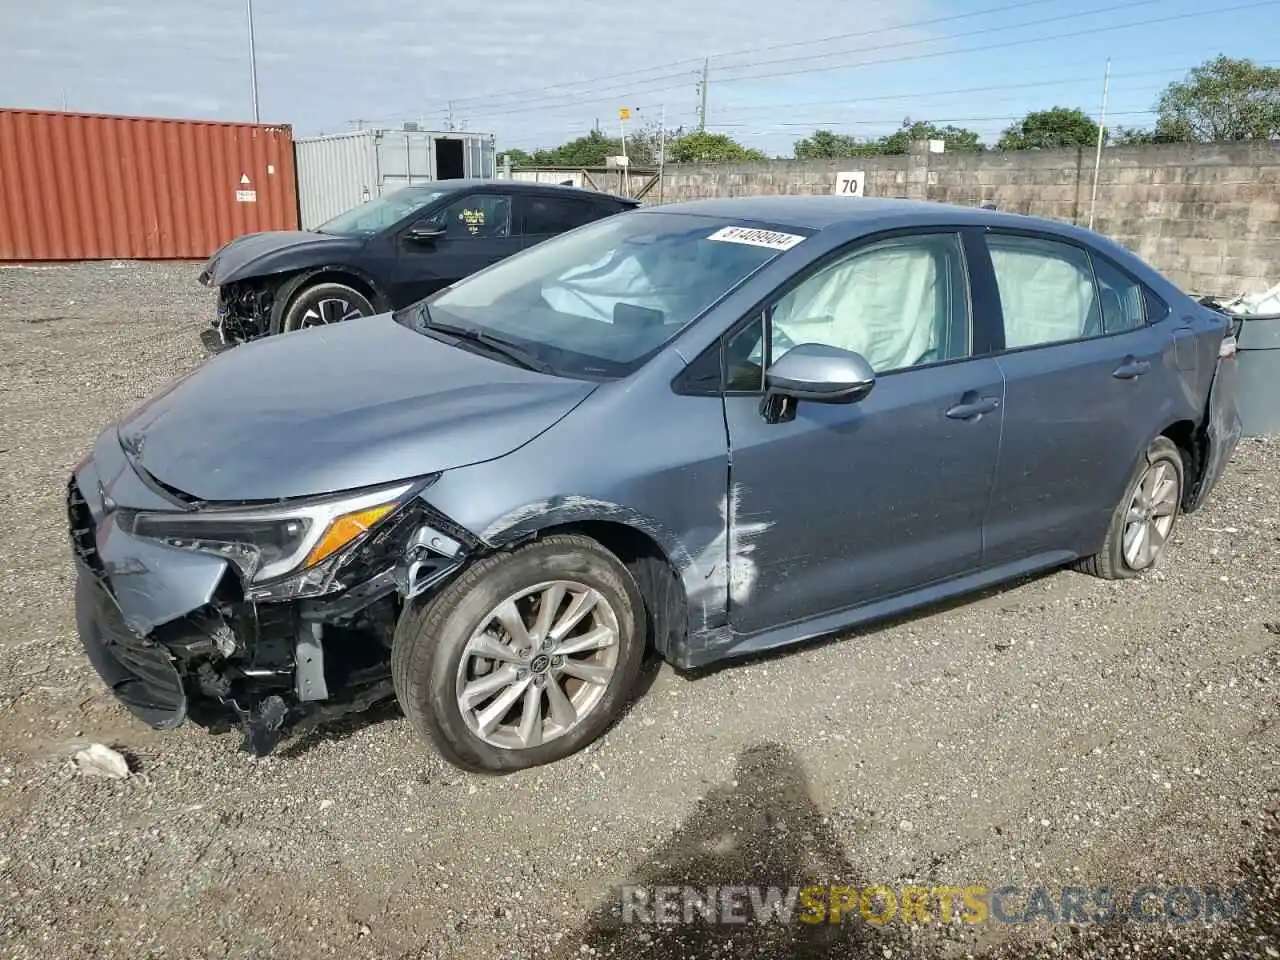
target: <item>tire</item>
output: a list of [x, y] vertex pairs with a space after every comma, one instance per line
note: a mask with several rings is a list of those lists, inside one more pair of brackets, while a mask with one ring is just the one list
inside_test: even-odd
[[370, 300], [363, 294], [349, 286], [340, 283], [322, 282], [305, 287], [292, 297], [282, 317], [279, 332], [286, 332], [355, 318], [359, 316], [371, 316], [376, 312]]
[[[392, 648], [392, 675], [397, 698], [415, 733], [429, 741], [452, 764], [475, 772], [504, 773], [553, 762], [575, 753], [601, 736], [624, 709], [639, 677], [647, 633], [645, 608], [635, 580], [619, 560], [595, 540], [581, 535], [555, 534], [514, 550], [478, 560], [429, 602], [408, 606], [397, 625]], [[489, 660], [477, 655], [470, 645], [485, 624], [508, 656], [520, 641], [506, 645], [514, 635], [496, 622], [495, 611], [509, 599], [536, 587], [548, 590], [539, 596], [555, 598], [554, 587], [565, 582], [594, 592], [602, 600], [564, 638], [562, 647], [551, 647], [543, 656], [536, 608], [529, 604], [522, 622], [531, 626], [532, 656]], [[553, 685], [575, 705], [575, 723], [561, 723], [566, 713], [552, 714]], [[562, 624], [580, 595], [574, 587], [555, 603], [555, 624]], [[583, 635], [605, 636], [614, 628], [614, 642], [587, 652], [568, 649], [586, 642]], [[463, 710], [462, 698], [487, 676], [492, 687]], [[506, 710], [498, 703], [519, 686], [521, 669], [528, 680]], [[485, 735], [483, 714], [486, 710], [505, 719]], [[569, 675], [565, 669], [598, 673], [597, 683]], [[536, 701], [539, 721], [531, 721], [530, 699]], [[517, 612], [528, 602], [521, 599]]]
[[[1154, 569], [1162, 556], [1180, 512], [1185, 480], [1185, 464], [1180, 450], [1168, 438], [1161, 436], [1152, 442], [1133, 472], [1122, 499], [1113, 513], [1102, 548], [1097, 554], [1077, 561], [1076, 569], [1102, 579], [1115, 580], [1134, 578]], [[1170, 512], [1147, 520], [1149, 527], [1153, 526], [1162, 535], [1153, 555], [1139, 558], [1142, 562], [1132, 563], [1126, 555], [1125, 544], [1126, 532], [1132, 522], [1131, 509], [1146, 515], [1148, 509], [1134, 502], [1147, 478], [1171, 478], [1176, 485], [1170, 497], [1167, 493], [1160, 498], [1163, 504], [1171, 501]], [[1168, 522], [1162, 533], [1156, 520], [1167, 516]], [[1161, 490], [1167, 481], [1159, 479]]]

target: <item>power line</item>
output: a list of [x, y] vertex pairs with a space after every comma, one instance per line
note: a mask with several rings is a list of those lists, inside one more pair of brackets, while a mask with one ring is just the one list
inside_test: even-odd
[[721, 83], [750, 81], [843, 69], [860, 69], [865, 67], [905, 62], [999, 49], [1026, 44], [1048, 42], [1113, 31], [1176, 21], [1193, 18], [1276, 5], [1280, 0], [1260, 0], [1255, 2], [1209, 10], [1160, 17], [1120, 24], [1068, 32], [1042, 37], [1028, 38], [950, 51], [910, 55], [846, 65], [841, 64], [735, 78], [724, 78]]
[[[998, 85], [954, 89], [939, 95], [937, 88], [899, 93], [813, 101], [758, 104], [731, 104], [718, 109], [718, 115], [731, 117], [750, 112], [787, 111], [804, 108], [864, 104], [943, 96], [948, 97], [978, 93], [1001, 92], [1017, 89], [1055, 87], [1075, 83], [1088, 83], [1096, 80], [1096, 76], [1092, 74], [1087, 76], [1061, 77], [1050, 80], [1024, 81], [1012, 77]], [[1143, 71], [1134, 71], [1113, 74], [1113, 78], [1127, 78], [1184, 73], [1196, 65], [1184, 65]], [[651, 103], [643, 102], [632, 106], [637, 111], [659, 107], [661, 103], [655, 101]], [[552, 111], [578, 110], [576, 105], [547, 108]], [[1063, 66], [1090, 65], [1095, 61], [1081, 61]], [[1280, 63], [1276, 61], [1255, 61], [1261, 64]]]
[[[1045, 36], [1019, 39], [956, 49], [895, 56], [846, 64], [824, 65], [769, 73], [719, 78], [721, 84], [746, 82], [840, 70], [850, 70], [930, 59], [939, 59], [1012, 47], [1050, 42], [1212, 15], [1257, 8], [1275, 6], [1280, 0], [1256, 0], [1252, 2], [1209, 10], [1164, 16], [1071, 31]], [[605, 90], [601, 90], [595, 95], [555, 107], [544, 107], [544, 111], [550, 109], [565, 109], [614, 98]], [[496, 117], [529, 112], [525, 107], [496, 110], [481, 109], [474, 112], [485, 117]], [[641, 90], [630, 89], [633, 96], [672, 90], [672, 84]], [[952, 37], [939, 37], [925, 42], [938, 42]]]
[[[1115, 4], [1013, 24], [989, 27], [933, 38], [924, 38], [879, 44], [873, 47], [861, 47], [851, 50], [759, 61], [748, 66], [753, 68], [785, 63], [802, 62], [856, 53], [892, 49], [993, 34], [1068, 20], [1077, 20], [1085, 17], [1159, 3], [1164, 0], [1129, 0], [1129, 2]], [[734, 70], [732, 66], [722, 69]]]
[[[943, 42], [975, 36], [994, 34], [1094, 15], [1156, 3], [1161, 0], [1128, 0], [1128, 2], [1100, 7], [1067, 15], [1057, 15], [1050, 17], [936, 37], [919, 38], [867, 47], [758, 62], [753, 64], [725, 65], [720, 70], [747, 70], [779, 63], [785, 63], [854, 55], [870, 51], [917, 46]], [[582, 91], [556, 95], [549, 99], [556, 100], [568, 97], [591, 97], [577, 102], [587, 103], [634, 89], [633, 83], [647, 84], [686, 77], [687, 72], [654, 77], [626, 84], [612, 84], [590, 91]], [[544, 94], [498, 105], [493, 109], [481, 107], [474, 112], [488, 116], [497, 116], [526, 111], [523, 104], [535, 103], [544, 105], [548, 98]], [[835, 40], [870, 36], [883, 31], [866, 31], [813, 42], [831, 42]], [[744, 76], [723, 78], [725, 82], [741, 82], [759, 78], [753, 74]], [[859, 66], [863, 64], [841, 64], [812, 69], [815, 71]], [[672, 89], [669, 85], [664, 87], [656, 87], [637, 92], [653, 93]], [[763, 76], [797, 75], [811, 71], [802, 70], [780, 74], [767, 74]], [[947, 52], [934, 52], [916, 56], [921, 58], [947, 55]], [[898, 61], [894, 59], [871, 61], [877, 63], [893, 63]], [[910, 24], [889, 29], [902, 30]], [[766, 47], [759, 50], [771, 49]]]
[[733, 58], [767, 51], [820, 44], [879, 35], [885, 33], [934, 25], [998, 13], [1002, 13], [1055, 1], [1053, 0], [1018, 0], [1018, 2], [956, 14], [903, 23], [895, 25], [820, 38], [766, 45], [713, 54], [708, 57], [695, 57], [672, 61], [640, 69], [540, 87], [528, 88], [455, 99], [457, 103], [499, 99], [526, 94], [543, 94], [547, 91], [566, 87], [592, 84], [680, 66], [695, 65], [700, 60]]
[[[966, 117], [947, 117], [929, 121], [932, 125], [940, 126], [975, 123], [1010, 122], [1024, 119], [1025, 114], [1017, 115]], [[824, 123], [817, 125], [823, 129], [834, 130], [840, 127], [855, 126], [882, 126], [902, 123], [900, 118], [876, 118], [874, 119], [848, 120]], [[791, 128], [814, 129], [813, 124], [806, 122], [778, 122], [767, 129], [755, 128], [744, 132], [761, 135], [776, 132], [780, 128]], [[1108, 117], [1125, 116], [1147, 116], [1156, 114], [1155, 110], [1131, 110], [1129, 111], [1108, 111]], [[746, 127], [750, 124], [730, 124], [716, 125], [731, 128]]]
[[[1075, 83], [1084, 83], [1096, 81], [1096, 75], [1067, 77], [1041, 81], [1024, 81], [1015, 78], [996, 86], [957, 88], [940, 95], [936, 89], [927, 91], [919, 90], [909, 93], [879, 95], [829, 100], [774, 104], [728, 105], [720, 108], [718, 113], [734, 115], [747, 111], [770, 110], [791, 110], [810, 107], [870, 103], [912, 99], [931, 96], [951, 96], [1005, 91], [1015, 88], [1020, 91], [1030, 88], [1052, 87]], [[1174, 73], [1185, 73], [1198, 65], [1174, 67], [1111, 74], [1111, 80]], [[1262, 66], [1280, 64], [1280, 60], [1253, 61]]]

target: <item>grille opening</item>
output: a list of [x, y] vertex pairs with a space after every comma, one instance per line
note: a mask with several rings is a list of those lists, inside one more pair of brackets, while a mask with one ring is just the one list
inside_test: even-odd
[[69, 529], [74, 552], [79, 559], [93, 574], [99, 581], [105, 584], [105, 570], [97, 549], [94, 523], [90, 509], [75, 480], [69, 482], [67, 501]]

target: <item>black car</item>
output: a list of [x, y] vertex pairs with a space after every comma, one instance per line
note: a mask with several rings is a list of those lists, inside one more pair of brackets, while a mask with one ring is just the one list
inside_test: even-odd
[[278, 231], [248, 234], [226, 244], [207, 261], [198, 277], [202, 284], [219, 288], [217, 313], [208, 342], [225, 346], [276, 333], [345, 320], [401, 308], [532, 245], [579, 226], [639, 206], [639, 200], [565, 186], [502, 180], [452, 180], [405, 187], [354, 208], [310, 231]]

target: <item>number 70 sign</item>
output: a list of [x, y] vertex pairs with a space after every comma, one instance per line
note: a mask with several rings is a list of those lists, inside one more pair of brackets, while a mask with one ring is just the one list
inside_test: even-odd
[[865, 173], [861, 171], [854, 172], [841, 172], [836, 174], [836, 180], [834, 188], [834, 193], [839, 196], [847, 196], [860, 197], [864, 196]]

